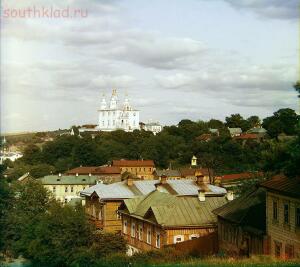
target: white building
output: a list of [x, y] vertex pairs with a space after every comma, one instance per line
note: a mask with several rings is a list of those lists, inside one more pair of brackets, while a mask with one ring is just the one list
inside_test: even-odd
[[160, 132], [161, 132], [163, 127], [162, 126], [159, 122], [154, 122], [150, 121], [146, 123], [141, 123], [140, 126], [140, 128], [146, 130], [144, 131], [149, 131], [153, 132], [154, 136], [155, 135]]
[[119, 105], [119, 103], [116, 90], [114, 88], [111, 98], [108, 104], [104, 96], [101, 102], [101, 106], [99, 111], [99, 117], [97, 129], [103, 131], [113, 131], [119, 129], [126, 131], [132, 131], [136, 129], [139, 130], [139, 111], [131, 107], [131, 106], [127, 97], [125, 99], [123, 105]]

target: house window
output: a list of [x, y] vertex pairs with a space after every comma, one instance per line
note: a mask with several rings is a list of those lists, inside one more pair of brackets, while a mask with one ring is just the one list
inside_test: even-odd
[[68, 201], [66, 197], [64, 200], [64, 203], [67, 203]]
[[284, 204], [284, 223], [288, 224], [289, 222], [289, 204], [285, 203], [287, 204]]
[[199, 234], [191, 234], [189, 237], [190, 240], [193, 240], [199, 238]]
[[148, 228], [147, 231], [147, 243], [150, 244], [151, 244], [151, 228]]
[[294, 258], [294, 246], [289, 244], [286, 244], [285, 249], [285, 258], [288, 259]]
[[54, 185], [52, 190], [54, 194], [56, 191], [56, 187]]
[[140, 225], [139, 226], [138, 236], [139, 240], [143, 240], [143, 227], [144, 226]]
[[296, 227], [300, 227], [300, 207], [298, 207], [296, 208], [296, 212], [295, 216], [296, 218], [295, 217], [296, 221]]
[[175, 245], [177, 243], [179, 243], [184, 241], [184, 236], [182, 235], [176, 235], [178, 236], [174, 236], [174, 241]]
[[135, 223], [132, 223], [131, 226], [131, 237], [135, 237]]
[[274, 250], [275, 257], [280, 258], [281, 256], [281, 246], [282, 246], [280, 242], [275, 241], [275, 248], [274, 246], [275, 252]]
[[127, 220], [124, 220], [123, 223], [123, 233], [126, 234], [127, 234]]
[[156, 236], [156, 247], [159, 248], [160, 248], [160, 241], [161, 243], [160, 237], [160, 233], [157, 233]]
[[151, 168], [149, 168], [150, 173], [151, 172]]
[[71, 192], [75, 191], [74, 190], [72, 186], [71, 188]]
[[68, 187], [65, 187], [65, 192], [68, 192]]
[[273, 218], [274, 220], [278, 220], [278, 205], [277, 201], [273, 201]]

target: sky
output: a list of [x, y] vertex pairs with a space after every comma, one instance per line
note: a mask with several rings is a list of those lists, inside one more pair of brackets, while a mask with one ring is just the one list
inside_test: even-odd
[[[246, 118], [252, 115], [257, 115], [263, 118], [270, 115], [278, 109], [288, 107], [296, 110], [298, 106], [297, 95], [292, 86], [298, 78], [299, 39], [298, 0], [150, 0], [14, 0], [3, 0], [1, 14], [1, 132], [35, 131], [52, 130], [90, 123], [97, 124], [97, 114], [103, 93], [109, 99], [113, 88], [117, 89], [120, 101], [128, 94], [132, 106], [140, 110], [140, 120], [146, 122], [150, 120], [158, 121], [164, 125], [177, 124], [181, 119], [208, 120], [212, 118], [223, 120], [231, 114], [239, 113]], [[28, 8], [62, 11], [68, 8], [70, 15], [75, 9], [82, 11], [82, 16], [70, 17], [41, 17], [25, 14], [25, 17], [18, 17]]]

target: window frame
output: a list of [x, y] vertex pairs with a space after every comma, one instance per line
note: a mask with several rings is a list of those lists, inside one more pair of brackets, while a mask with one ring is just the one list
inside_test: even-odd
[[147, 241], [146, 239], [148, 245], [149, 243], [151, 246], [152, 240], [152, 231], [151, 227], [148, 227], [147, 230]]
[[[289, 224], [290, 222], [290, 204], [286, 202], [283, 205], [283, 218], [284, 224]], [[287, 206], [287, 210], [286, 208]]]
[[273, 200], [272, 204], [272, 208], [273, 212], [272, 217], [274, 221], [278, 221], [278, 202], [277, 200]]
[[155, 241], [156, 248], [160, 248], [161, 246], [161, 236], [159, 232], [156, 232], [156, 243]]
[[[175, 236], [174, 236], [173, 240], [174, 244], [180, 243], [184, 241], [184, 235], [177, 235]], [[176, 239], [180, 238], [182, 240], [179, 241]]]
[[131, 225], [130, 230], [131, 228], [131, 237], [135, 238], [136, 236], [136, 227], [134, 226], [136, 226], [134, 222], [132, 222]]
[[124, 220], [123, 223], [123, 234], [127, 234], [128, 223], [127, 220]]

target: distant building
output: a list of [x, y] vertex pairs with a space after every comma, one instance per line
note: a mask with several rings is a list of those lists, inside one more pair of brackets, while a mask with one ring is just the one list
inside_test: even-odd
[[191, 166], [193, 167], [197, 166], [197, 158], [194, 154], [191, 160]]
[[146, 123], [140, 122], [140, 128], [141, 130], [150, 131], [155, 135], [160, 132], [161, 132], [163, 127], [161, 126], [159, 122], [148, 122]]
[[166, 176], [169, 179], [181, 179], [181, 174], [180, 170], [175, 170], [171, 169], [161, 170], [156, 169], [154, 175], [157, 179], [158, 178], [162, 176]]
[[267, 135], [267, 130], [261, 127], [254, 127], [250, 129], [247, 132], [247, 133], [259, 135], [258, 136], [261, 138], [265, 137], [266, 133]]
[[128, 172], [132, 173], [133, 174], [142, 179], [153, 179], [154, 177], [153, 173], [155, 170], [155, 165], [153, 160], [127, 160], [121, 159], [123, 160], [114, 160], [112, 161], [112, 165], [113, 167], [117, 167], [121, 169], [121, 173]]
[[121, 204], [124, 199], [132, 199], [146, 195], [153, 191], [158, 190], [172, 195], [189, 196], [198, 196], [200, 189], [204, 191], [206, 196], [215, 195], [225, 195], [227, 191], [225, 189], [206, 183], [201, 176], [196, 181], [188, 180], [167, 180], [166, 177], [162, 177], [161, 180], [136, 180], [131, 177], [133, 176], [128, 176], [126, 180], [120, 182], [107, 185], [103, 184], [98, 184], [82, 191], [80, 196], [85, 197], [86, 203], [85, 209], [91, 221], [100, 229], [111, 232], [116, 232], [121, 231], [122, 227], [121, 220], [117, 213], [119, 205]]
[[268, 254], [268, 240], [266, 236], [266, 190], [259, 188], [253, 190], [217, 209], [213, 211], [218, 217], [218, 233], [219, 251], [225, 252], [227, 254], [233, 256], [246, 256]]
[[119, 105], [117, 93], [115, 89], [114, 89], [108, 105], [104, 96], [102, 100], [99, 112], [99, 117], [97, 129], [103, 131], [112, 131], [120, 129], [130, 132], [136, 129], [138, 130], [140, 129], [139, 124], [139, 111], [131, 106], [127, 97], [126, 97], [124, 102], [122, 106]]
[[6, 160], [10, 160], [14, 162], [16, 160], [22, 157], [24, 155], [20, 152], [15, 152], [3, 151], [5, 152], [0, 152], [0, 164], [4, 164], [2, 163]]
[[261, 172], [242, 172], [244, 173], [225, 174], [224, 175], [215, 177], [215, 183], [227, 189], [232, 190], [238, 186], [239, 186], [245, 181], [258, 181], [261, 179], [262, 179], [264, 174]]
[[86, 167], [82, 166], [67, 171], [65, 174], [66, 175], [80, 176], [85, 175], [94, 176], [96, 177], [98, 182], [101, 182], [107, 184], [121, 181], [122, 177], [121, 176], [121, 169], [120, 167], [106, 166], [92, 166]]
[[231, 136], [232, 137], [236, 137], [241, 135], [242, 133], [242, 129], [240, 128], [228, 128], [229, 132]]
[[96, 184], [98, 179], [94, 176], [90, 176], [86, 175], [87, 176], [57, 175], [49, 175], [39, 179], [39, 180], [47, 190], [48, 190], [52, 193], [56, 200], [66, 203], [70, 201], [71, 199], [80, 197], [80, 192]]
[[201, 141], [206, 142], [210, 141], [212, 137], [212, 134], [202, 134], [194, 139], [198, 140], [196, 141]]
[[[162, 249], [168, 246], [183, 242], [199, 239], [217, 231], [217, 219], [212, 211], [228, 202], [224, 194], [207, 196], [205, 194], [205, 190], [199, 190], [198, 194], [194, 196], [177, 196], [170, 194], [165, 191], [160, 189], [160, 184], [158, 184], [155, 190], [146, 195], [131, 199], [125, 199], [119, 210], [122, 220], [122, 234], [128, 244], [128, 256], [137, 252], [158, 249]], [[161, 183], [162, 187], [164, 183], [162, 179]]]
[[209, 131], [210, 133], [214, 135], [219, 136], [219, 129], [210, 128]]
[[298, 178], [291, 179], [281, 176], [277, 176], [262, 183], [261, 186], [267, 190], [266, 211], [266, 220], [267, 234], [269, 238], [270, 254], [275, 257], [286, 259], [295, 258], [300, 258], [300, 179]]

